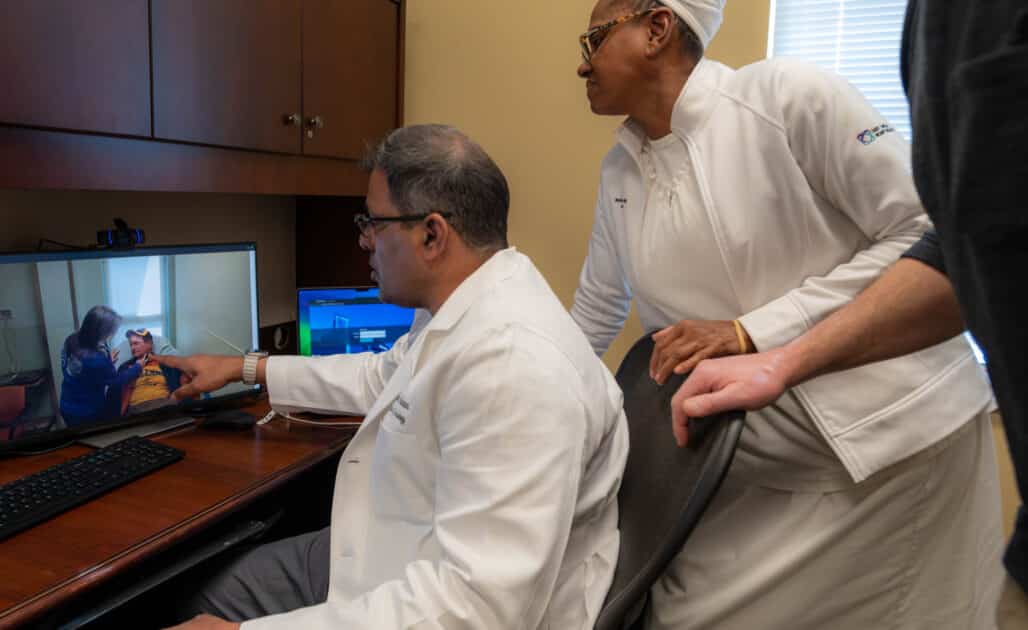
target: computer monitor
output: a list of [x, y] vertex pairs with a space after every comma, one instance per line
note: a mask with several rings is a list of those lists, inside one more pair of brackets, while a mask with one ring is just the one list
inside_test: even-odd
[[389, 349], [400, 337], [408, 332], [413, 321], [415, 309], [381, 303], [378, 287], [301, 288], [298, 292], [298, 352], [304, 356], [315, 356], [367, 352], [381, 352]]
[[18, 449], [48, 440], [60, 440], [190, 411], [221, 406], [228, 401], [259, 393], [259, 387], [232, 384], [199, 398], [178, 403], [170, 396], [189, 376], [148, 359], [150, 354], [240, 354], [258, 345], [256, 246], [251, 243], [113, 250], [84, 250], [0, 255], [0, 451]]

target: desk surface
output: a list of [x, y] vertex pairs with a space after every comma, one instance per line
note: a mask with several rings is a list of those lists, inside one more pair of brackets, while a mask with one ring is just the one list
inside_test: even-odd
[[[174, 544], [206, 529], [213, 523], [344, 449], [353, 431], [309, 426], [277, 419], [270, 423], [247, 431], [204, 430], [189, 426], [150, 438], [186, 451], [184, 459], [1, 542], [0, 547], [0, 627], [19, 625], [120, 573]], [[0, 460], [0, 485], [92, 450], [75, 445], [45, 455]], [[266, 402], [247, 409], [260, 418], [267, 410]]]

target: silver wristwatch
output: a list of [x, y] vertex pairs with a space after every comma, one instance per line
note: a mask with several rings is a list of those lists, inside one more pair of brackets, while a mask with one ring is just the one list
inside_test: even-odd
[[257, 383], [257, 369], [260, 359], [267, 357], [269, 353], [261, 351], [253, 351], [247, 353], [244, 357], [243, 361], [242, 378], [243, 383], [247, 385], [253, 385]]

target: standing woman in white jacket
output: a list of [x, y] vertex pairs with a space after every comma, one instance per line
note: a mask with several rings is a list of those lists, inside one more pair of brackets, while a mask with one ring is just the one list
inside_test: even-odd
[[[909, 175], [909, 146], [857, 91], [840, 78], [796, 61], [768, 60], [735, 71], [701, 56], [721, 22], [722, 0], [599, 0], [581, 41], [584, 60], [579, 69], [595, 114], [628, 116], [603, 164], [594, 227], [572, 314], [600, 354], [621, 329], [633, 298], [645, 329], [659, 331], [650, 370], [658, 381], [690, 369], [702, 359], [781, 346], [853, 298], [930, 227]], [[997, 477], [988, 416], [992, 393], [964, 338], [957, 337], [922, 352], [813, 380], [791, 390], [766, 410], [751, 413], [728, 479], [687, 546], [654, 589], [647, 627], [733, 630], [919, 628], [963, 630], [994, 627], [1002, 538]]]

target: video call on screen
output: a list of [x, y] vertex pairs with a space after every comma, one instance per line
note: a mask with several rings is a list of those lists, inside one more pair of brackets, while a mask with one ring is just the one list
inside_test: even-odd
[[[150, 358], [156, 354], [238, 354], [256, 347], [257, 321], [255, 247], [244, 245], [141, 249], [123, 253], [107, 252], [56, 253], [0, 256], [0, 372], [0, 393], [11, 421], [7, 427], [0, 416], [0, 442], [21, 439], [45, 432], [113, 422], [176, 404], [172, 393], [188, 381], [189, 377]], [[206, 396], [215, 397], [251, 389], [238, 383]]]

